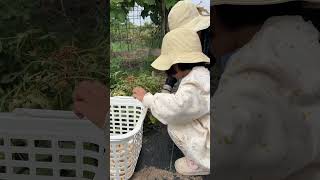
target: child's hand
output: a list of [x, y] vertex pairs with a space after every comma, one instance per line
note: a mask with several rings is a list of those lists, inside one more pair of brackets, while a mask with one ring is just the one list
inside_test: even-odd
[[106, 87], [100, 83], [96, 82], [86, 81], [82, 81], [76, 88], [74, 94], [74, 111], [76, 115], [80, 118], [86, 117], [87, 118], [100, 128], [103, 128], [104, 125], [106, 120], [106, 116], [109, 111], [108, 104], [109, 104], [108, 91], [107, 87]]
[[146, 93], [146, 92], [143, 88], [139, 87], [137, 87], [133, 89], [133, 97], [134, 97], [140, 101], [142, 102], [144, 97]]

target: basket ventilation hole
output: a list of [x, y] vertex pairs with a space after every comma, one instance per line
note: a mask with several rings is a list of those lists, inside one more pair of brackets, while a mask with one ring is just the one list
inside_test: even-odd
[[16, 174], [20, 174], [29, 175], [30, 173], [30, 169], [27, 167], [13, 167], [13, 173]]
[[0, 160], [5, 160], [5, 153], [4, 152], [0, 152]]
[[94, 158], [88, 157], [83, 157], [83, 164], [91, 165], [97, 167], [98, 167], [98, 160]]
[[0, 173], [6, 173], [6, 166], [0, 166]]
[[59, 162], [64, 163], [76, 163], [76, 157], [71, 155], [60, 155], [59, 158]]
[[27, 140], [25, 139], [11, 139], [10, 142], [11, 142], [11, 146], [24, 147], [28, 146]]
[[74, 141], [59, 141], [58, 144], [59, 144], [59, 148], [64, 149], [75, 149], [76, 144], [75, 143]]
[[65, 169], [61, 169], [60, 172], [60, 176], [63, 177], [76, 177], [76, 171], [75, 170]]
[[92, 143], [84, 142], [83, 145], [83, 149], [86, 150], [95, 152], [99, 152], [99, 145]]
[[2, 138], [0, 138], [0, 146], [4, 146], [4, 139]]
[[93, 180], [95, 175], [95, 173], [93, 172], [87, 171], [83, 171], [83, 178], [89, 179]]
[[34, 146], [38, 148], [51, 148], [52, 146], [52, 144], [50, 140], [35, 140], [34, 142]]
[[48, 154], [36, 154], [35, 157], [36, 161], [43, 162], [52, 162], [52, 155]]
[[29, 155], [26, 153], [12, 153], [12, 160], [24, 161], [28, 161], [29, 159]]
[[36, 168], [36, 175], [45, 176], [53, 176], [53, 169], [47, 168]]

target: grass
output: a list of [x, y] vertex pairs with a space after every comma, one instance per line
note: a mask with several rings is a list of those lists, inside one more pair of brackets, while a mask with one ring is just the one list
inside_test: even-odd
[[25, 0], [22, 4], [14, 1], [4, 0], [5, 7], [1, 7], [5, 15], [0, 16], [0, 112], [9, 112], [17, 108], [30, 108], [64, 110], [72, 110], [72, 95], [74, 88], [79, 81], [88, 80], [97, 80], [107, 84], [109, 77], [107, 63], [107, 58], [109, 54], [110, 42], [104, 20], [104, 15], [97, 12], [103, 11], [104, 7], [98, 7], [89, 2], [83, 1], [76, 3], [68, 1], [63, 2], [66, 8], [66, 14], [60, 13], [60, 4], [57, 0], [38, 4], [40, 1]]
[[120, 42], [112, 42], [111, 44], [111, 48], [112, 52], [120, 52], [127, 51], [128, 50], [126, 45], [122, 45], [124, 44]]
[[112, 42], [111, 45], [111, 51], [114, 52], [127, 52], [132, 51], [143, 48], [146, 48], [146, 45], [142, 42], [133, 42], [133, 43], [122, 41], [123, 42], [120, 41], [116, 42]]
[[126, 71], [116, 71], [113, 73], [111, 73], [110, 81], [111, 85], [110, 87], [111, 89], [111, 95], [114, 96], [131, 96], [133, 88], [137, 87], [141, 87], [145, 88], [148, 92], [154, 93], [159, 92], [162, 86], [162, 81], [164, 81], [164, 77], [162, 76], [154, 76], [153, 77], [151, 68], [146, 68], [142, 67], [138, 69], [133, 69]]

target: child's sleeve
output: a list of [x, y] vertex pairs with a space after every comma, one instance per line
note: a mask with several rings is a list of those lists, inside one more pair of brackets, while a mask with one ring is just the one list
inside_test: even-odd
[[303, 113], [286, 94], [290, 94], [294, 89], [286, 89], [283, 82], [289, 82], [285, 79], [278, 79], [285, 76], [278, 73], [267, 73], [253, 69], [248, 69], [244, 71], [234, 71], [225, 73], [220, 82], [219, 87], [211, 103], [212, 107], [213, 141], [213, 175], [214, 179], [263, 180], [278, 180], [283, 179], [292, 173], [302, 168], [307, 164], [311, 162], [315, 156], [316, 150], [315, 146], [317, 142], [308, 120], [304, 119]]
[[143, 100], [143, 104], [150, 109], [152, 113], [158, 120], [164, 124], [176, 124], [190, 122], [209, 113], [209, 108], [208, 101], [203, 98], [197, 86], [191, 83], [185, 83], [180, 86], [176, 94], [172, 94], [158, 93], [154, 95], [150, 94], [151, 93], [146, 94]]

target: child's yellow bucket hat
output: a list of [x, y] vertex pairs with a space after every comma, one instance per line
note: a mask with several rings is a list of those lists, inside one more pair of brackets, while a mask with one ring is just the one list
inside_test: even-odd
[[198, 10], [196, 5], [194, 4], [189, 0], [184, 0], [176, 3], [170, 11], [168, 16], [168, 20], [169, 30], [173, 30], [177, 28], [182, 28], [191, 29], [197, 32], [206, 29], [210, 26], [210, 15], [205, 16], [200, 14]]
[[264, 5], [277, 4], [289, 2], [296, 1], [303, 1], [313, 3], [320, 3], [320, 0], [211, 0], [211, 5], [219, 5], [223, 4], [238, 5]]
[[194, 31], [189, 29], [183, 28], [177, 28], [167, 33], [163, 39], [161, 51], [161, 55], [151, 64], [152, 67], [158, 70], [164, 71], [170, 69], [171, 66], [178, 63], [189, 63], [210, 62], [210, 59], [202, 51], [201, 43], [198, 34]]

